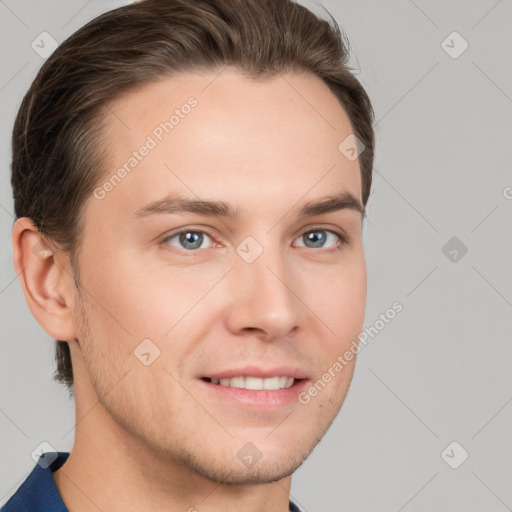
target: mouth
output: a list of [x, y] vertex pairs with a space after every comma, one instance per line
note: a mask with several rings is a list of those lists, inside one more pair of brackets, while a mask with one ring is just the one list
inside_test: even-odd
[[263, 412], [277, 411], [285, 407], [290, 407], [297, 403], [299, 395], [306, 389], [309, 382], [309, 378], [295, 378], [288, 375], [268, 375], [264, 377], [257, 377], [253, 375], [238, 375], [234, 372], [233, 376], [202, 377], [198, 379], [204, 391], [207, 400], [216, 403], [219, 407], [226, 408], [236, 407], [237, 409], [256, 410]]
[[298, 381], [304, 380], [286, 376], [277, 376], [264, 378], [249, 376], [237, 376], [229, 378], [217, 378], [203, 377], [202, 380], [212, 384], [221, 386], [248, 390], [259, 391], [265, 390], [268, 391], [277, 391], [281, 389], [287, 389], [293, 386]]

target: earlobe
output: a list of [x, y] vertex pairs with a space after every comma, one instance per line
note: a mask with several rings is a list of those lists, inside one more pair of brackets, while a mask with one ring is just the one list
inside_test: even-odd
[[73, 277], [65, 255], [38, 231], [31, 219], [24, 217], [16, 220], [12, 230], [13, 262], [28, 305], [34, 317], [47, 333], [56, 340], [70, 340], [76, 337], [73, 312], [74, 298], [72, 294], [73, 287], [68, 284], [73, 282]]

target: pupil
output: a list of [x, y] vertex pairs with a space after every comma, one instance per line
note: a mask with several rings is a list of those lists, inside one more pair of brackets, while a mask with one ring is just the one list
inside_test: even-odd
[[315, 244], [315, 247], [321, 246], [323, 241], [324, 241], [325, 236], [324, 234], [318, 235], [319, 231], [313, 231], [315, 232], [310, 232], [308, 236], [308, 239]]
[[[180, 238], [181, 238], [181, 242], [187, 249], [200, 247], [202, 239], [202, 235], [200, 233], [194, 232], [187, 232], [183, 234], [182, 234]], [[197, 244], [198, 239], [199, 240], [199, 244]]]

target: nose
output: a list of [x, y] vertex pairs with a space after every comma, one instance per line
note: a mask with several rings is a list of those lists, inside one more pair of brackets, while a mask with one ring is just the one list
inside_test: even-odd
[[268, 248], [254, 261], [249, 263], [241, 257], [237, 257], [236, 263], [230, 275], [230, 288], [231, 298], [230, 305], [226, 311], [226, 321], [230, 331], [239, 335], [247, 331], [253, 335], [256, 330], [261, 339], [272, 340], [282, 339], [291, 334], [298, 326], [299, 318], [305, 318], [304, 309], [304, 303], [300, 298], [300, 280], [294, 274], [293, 269], [287, 259], [287, 255], [277, 248], [272, 249]]

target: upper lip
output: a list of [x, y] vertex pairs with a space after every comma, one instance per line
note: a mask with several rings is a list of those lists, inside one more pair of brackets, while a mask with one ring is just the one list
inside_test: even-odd
[[248, 376], [260, 378], [269, 378], [279, 376], [291, 377], [295, 379], [305, 379], [309, 377], [308, 372], [304, 369], [297, 367], [287, 366], [283, 366], [268, 368], [264, 368], [256, 366], [245, 366], [247, 367], [240, 368], [228, 369], [216, 372], [209, 373], [202, 376], [212, 379], [230, 378], [242, 376]]

